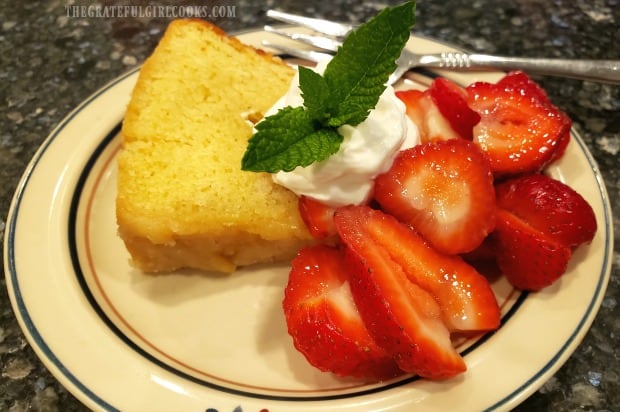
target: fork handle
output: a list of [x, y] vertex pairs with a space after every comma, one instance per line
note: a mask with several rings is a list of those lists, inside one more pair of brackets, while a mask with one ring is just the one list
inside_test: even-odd
[[620, 60], [590, 60], [535, 58], [503, 57], [480, 54], [473, 54], [454, 52], [444, 52], [439, 54], [423, 56], [419, 65], [430, 67], [459, 68], [495, 68], [509, 70], [522, 70], [534, 73], [557, 76], [615, 84], [620, 84]]

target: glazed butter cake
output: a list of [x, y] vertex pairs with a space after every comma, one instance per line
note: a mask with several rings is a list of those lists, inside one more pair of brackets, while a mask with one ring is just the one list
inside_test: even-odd
[[258, 120], [289, 87], [294, 71], [279, 59], [243, 44], [207, 22], [196, 20], [178, 20], [170, 24], [158, 46], [142, 67], [128, 106], [122, 129], [122, 145], [118, 160], [118, 191], [116, 207], [118, 229], [136, 267], [148, 273], [186, 268], [231, 272], [241, 265], [291, 258], [301, 246], [311, 239], [299, 215], [296, 195], [273, 182], [270, 174], [241, 171], [241, 159], [253, 130], [252, 123]]

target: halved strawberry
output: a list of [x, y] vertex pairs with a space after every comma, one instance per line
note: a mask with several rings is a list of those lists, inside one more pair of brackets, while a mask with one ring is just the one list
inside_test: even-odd
[[474, 141], [479, 145], [489, 158], [493, 172], [497, 175], [520, 174], [539, 171], [555, 158], [553, 154], [556, 148], [560, 146], [571, 126], [568, 116], [550, 103], [543, 100], [539, 91], [531, 85], [525, 86], [518, 82], [505, 84], [500, 81], [496, 84], [480, 82], [469, 85], [466, 89], [469, 96], [468, 105], [481, 115], [481, 121], [474, 128]]
[[310, 197], [302, 195], [298, 200], [298, 206], [301, 217], [310, 233], [314, 237], [322, 240], [333, 239], [336, 235], [336, 230], [333, 221], [333, 216], [335, 211], [335, 207], [332, 207]]
[[445, 78], [439, 77], [432, 82], [428, 90], [429, 95], [443, 116], [449, 123], [452, 129], [463, 139], [473, 140], [473, 128], [480, 120], [480, 115], [469, 107], [467, 102], [468, 98], [467, 92], [455, 83]]
[[519, 92], [524, 95], [544, 103], [551, 103], [545, 90], [537, 83], [533, 80], [523, 71], [511, 71], [498, 81], [497, 85], [506, 90], [514, 90]]
[[397, 91], [396, 95], [406, 104], [408, 117], [417, 125], [420, 136], [421, 143], [433, 141], [453, 139], [461, 137], [455, 129], [453, 129], [449, 121], [441, 112], [429, 94], [428, 90], [423, 92], [417, 90]]
[[375, 198], [383, 210], [411, 225], [440, 252], [447, 254], [465, 253], [475, 249], [494, 228], [495, 198], [493, 179], [487, 159], [475, 144], [463, 139], [453, 139], [446, 141], [432, 142], [416, 146], [399, 153], [389, 171], [378, 176], [375, 181]]
[[469, 252], [460, 255], [465, 261], [470, 263], [475, 262], [480, 262], [491, 261], [495, 259], [495, 253], [493, 249], [492, 243], [488, 236], [487, 236], [479, 246], [473, 250]]
[[348, 212], [352, 216], [355, 212], [360, 225], [368, 225], [357, 230], [363, 231], [369, 242], [373, 241], [388, 252], [391, 259], [403, 268], [408, 279], [428, 292], [436, 299], [440, 306], [443, 321], [451, 332], [479, 331], [496, 329], [500, 322], [500, 311], [494, 294], [487, 279], [457, 255], [446, 255], [439, 253], [410, 228], [397, 222], [390, 216], [377, 211], [363, 209], [358, 211]]
[[394, 239], [389, 235], [385, 236], [386, 229], [393, 225], [397, 225], [409, 230], [391, 216], [365, 206], [350, 206], [337, 209], [334, 219], [337, 229], [346, 247], [345, 259], [351, 272], [351, 291], [357, 307], [369, 331], [379, 345], [394, 357], [400, 368], [408, 372], [416, 373], [423, 377], [438, 379], [449, 378], [466, 370], [466, 365], [452, 345], [449, 332], [442, 320], [441, 309], [434, 297], [420, 286], [409, 281], [403, 267], [395, 261], [390, 252], [390, 248], [406, 248], [407, 246], [398, 242], [402, 239]]
[[422, 107], [421, 100], [425, 95], [423, 91], [414, 89], [407, 90], [400, 90], [395, 92], [395, 95], [405, 104], [406, 108], [406, 113], [409, 118], [420, 128], [424, 121], [425, 110]]
[[283, 307], [289, 333], [293, 339], [294, 345], [307, 359], [309, 363], [323, 371], [329, 371], [341, 376], [348, 376], [376, 380], [388, 379], [403, 373], [398, 367], [390, 355], [374, 341], [360, 317], [351, 295], [348, 278], [348, 269], [344, 263], [342, 254], [337, 249], [322, 245], [302, 249], [293, 261], [283, 302]]
[[498, 207], [504, 208], [551, 238], [565, 246], [573, 248], [583, 243], [590, 243], [594, 236], [597, 228], [596, 218], [593, 209], [585, 199], [573, 189], [562, 182], [542, 174], [534, 174], [511, 179], [497, 185], [496, 190]]
[[446, 255], [438, 252], [407, 226], [389, 223], [389, 217], [382, 220], [375, 217], [377, 228], [372, 234], [376, 242], [387, 250], [391, 258], [403, 268], [409, 280], [431, 293], [440, 305], [443, 321], [451, 332], [460, 331], [460, 332], [493, 330], [499, 326], [501, 314], [495, 296], [487, 279], [457, 255]]
[[498, 208], [497, 215], [497, 226], [492, 236], [495, 241], [495, 247], [497, 263], [502, 272], [514, 287], [524, 290], [536, 291], [552, 284], [565, 273], [571, 254], [570, 249], [529, 225], [507, 210]]
[[[556, 109], [543, 88], [522, 71], [512, 71], [507, 74], [498, 82], [498, 86], [502, 87], [507, 90], [512, 90], [546, 105], [550, 105], [552, 108]], [[572, 123], [571, 119], [562, 111], [558, 109], [560, 116], [564, 118], [563, 121], [568, 124], [564, 133], [560, 137], [547, 164], [548, 164], [562, 157], [570, 140], [570, 127]]]

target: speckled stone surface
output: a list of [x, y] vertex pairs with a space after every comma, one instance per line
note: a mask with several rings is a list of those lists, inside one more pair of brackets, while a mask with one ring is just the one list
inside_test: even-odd
[[[56, 124], [73, 108], [103, 85], [140, 63], [152, 50], [169, 20], [165, 18], [101, 18], [67, 15], [67, 5], [88, 5], [69, 1], [0, 1], [0, 235], [4, 232], [10, 201], [20, 178], [34, 152]], [[620, 6], [617, 0], [521, 0], [512, 2], [488, 0], [421, 0], [418, 5], [415, 32], [478, 52], [520, 56], [620, 59]], [[615, 245], [611, 280], [596, 320], [580, 346], [561, 369], [537, 392], [517, 407], [516, 411], [620, 411], [620, 253]], [[619, 238], [620, 218], [620, 87], [573, 80], [546, 77], [537, 79], [545, 87], [553, 101], [570, 115], [599, 165], [612, 203], [615, 238]], [[3, 278], [0, 282], [0, 410], [13, 412], [30, 411], [81, 411], [86, 409], [57, 382], [33, 353], [15, 320]], [[264, 10], [275, 7], [294, 12], [354, 22], [364, 21], [383, 5], [368, 1], [341, 0], [319, 1], [272, 1], [225, 0], [218, 2], [183, 2], [187, 4], [234, 5], [235, 15], [211, 20], [229, 32], [267, 24]], [[146, 4], [140, 0], [120, 2], [104, 1], [100, 4]], [[494, 386], [490, 383], [479, 391], [492, 391]]]

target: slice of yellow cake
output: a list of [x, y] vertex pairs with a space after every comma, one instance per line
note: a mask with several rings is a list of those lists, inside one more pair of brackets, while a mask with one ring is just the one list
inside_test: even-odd
[[178, 20], [170, 24], [158, 46], [142, 67], [128, 106], [122, 129], [122, 147], [118, 159], [118, 189], [116, 212], [119, 231], [136, 267], [144, 271], [153, 272], [190, 268], [230, 272], [243, 265], [291, 258], [301, 246], [311, 239], [299, 215], [296, 195], [273, 182], [269, 174], [241, 171], [241, 160], [253, 129], [251, 121], [257, 120], [288, 90], [294, 71], [279, 59], [229, 37], [217, 27], [200, 20]]

